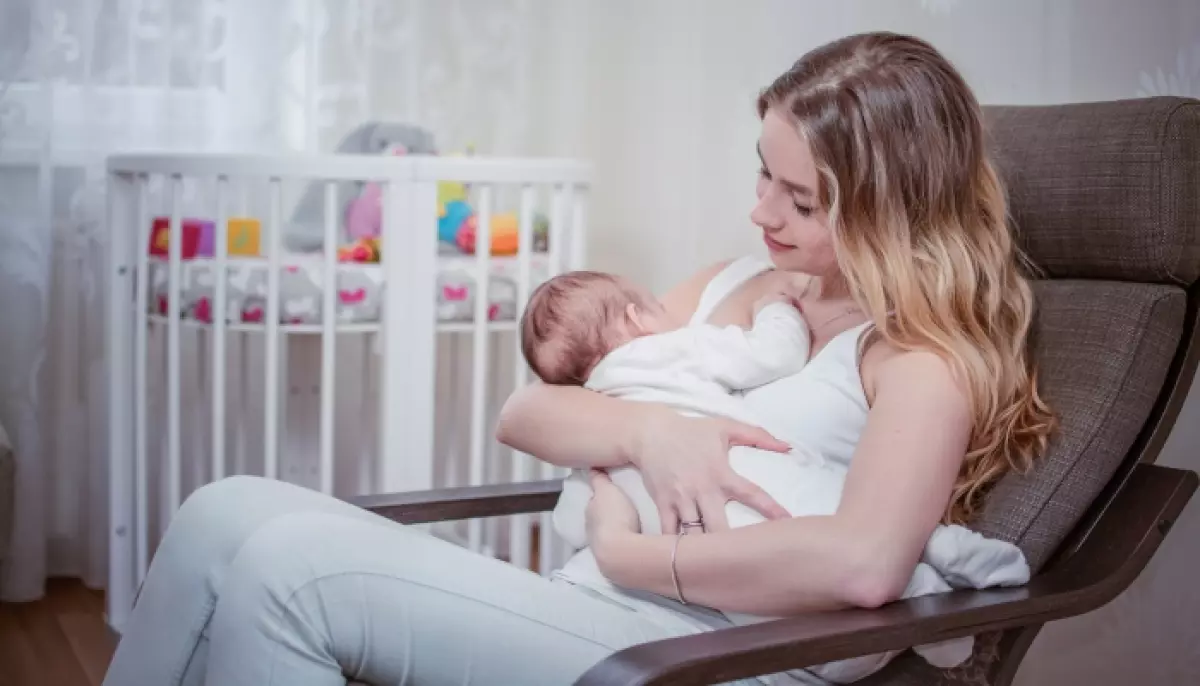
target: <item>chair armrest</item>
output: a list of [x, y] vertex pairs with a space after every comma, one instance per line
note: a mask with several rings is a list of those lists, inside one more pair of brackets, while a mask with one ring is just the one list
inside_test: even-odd
[[806, 615], [637, 645], [619, 652], [598, 663], [576, 683], [580, 686], [618, 686], [652, 684], [709, 684], [786, 671], [827, 662], [1016, 627], [1034, 625], [1082, 614], [1104, 605], [1128, 587], [1146, 565], [1200, 482], [1195, 472], [1145, 464], [1138, 465], [1075, 552], [1020, 588], [952, 592], [899, 601], [875, 610], [854, 610]]
[[350, 503], [400, 523], [411, 524], [541, 512], [553, 509], [561, 489], [561, 480], [542, 481], [432, 490], [361, 496], [350, 499]]

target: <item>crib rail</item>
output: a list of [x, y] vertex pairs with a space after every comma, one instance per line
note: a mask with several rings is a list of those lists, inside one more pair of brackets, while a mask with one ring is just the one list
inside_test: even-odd
[[[158, 537], [191, 489], [227, 475], [248, 473], [289, 480], [341, 497], [559, 478], [561, 471], [518, 454], [502, 459], [491, 434], [499, 399], [529, 379], [515, 334], [525, 301], [538, 281], [585, 264], [588, 165], [576, 161], [479, 158], [147, 154], [109, 157], [110, 308], [109, 312], [111, 509], [110, 616], [118, 627], [146, 570]], [[340, 198], [347, 182], [378, 185], [381, 252], [377, 265], [361, 266], [380, 278], [378, 315], [367, 321], [348, 320], [339, 248], [346, 241]], [[550, 532], [548, 514], [517, 514], [507, 520], [473, 520], [439, 534], [530, 568], [532, 531]], [[474, 254], [441, 257], [436, 229], [440, 213], [439, 183], [469, 183], [474, 216]], [[321, 246], [317, 256], [296, 256], [283, 248], [298, 205], [287, 200], [289, 182], [316, 184], [321, 208]], [[439, 264], [452, 264], [473, 278], [474, 300], [467, 319], [439, 322]], [[318, 287], [319, 317], [294, 321], [283, 285], [303, 268]], [[231, 218], [252, 213], [261, 217], [260, 256], [231, 255]], [[504, 193], [516, 194], [516, 253], [502, 258], [491, 253]], [[493, 296], [500, 262], [512, 273], [510, 315], [498, 322]], [[240, 275], [264, 272], [260, 316], [249, 319]], [[196, 224], [188, 218], [200, 212], [211, 224], [211, 252], [196, 255]], [[539, 569], [550, 569], [563, 553], [548, 534], [541, 537]], [[545, 254], [535, 254], [535, 215], [548, 204]], [[347, 439], [346, 418], [375, 426], [368, 434]], [[166, 255], [151, 255], [151, 243], [166, 236]], [[348, 374], [355, 379], [350, 394], [338, 393]], [[153, 217], [167, 217], [160, 235], [152, 230]], [[452, 412], [438, 414], [445, 395]], [[346, 358], [359, 355], [347, 371]]]

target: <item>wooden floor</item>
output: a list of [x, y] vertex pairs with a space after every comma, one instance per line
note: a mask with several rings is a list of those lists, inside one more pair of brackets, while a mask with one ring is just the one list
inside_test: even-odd
[[0, 686], [99, 686], [117, 641], [104, 622], [103, 614], [104, 604], [102, 592], [87, 589], [77, 581], [55, 579], [48, 583], [46, 596], [38, 601], [20, 604], [0, 603]]

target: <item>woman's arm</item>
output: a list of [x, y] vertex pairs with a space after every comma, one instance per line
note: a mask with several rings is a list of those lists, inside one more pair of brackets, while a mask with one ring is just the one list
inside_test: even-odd
[[[683, 596], [690, 602], [726, 610], [768, 616], [777, 616], [852, 606], [875, 607], [898, 598], [906, 586], [928, 540], [943, 515], [969, 443], [971, 420], [968, 401], [945, 361], [927, 352], [886, 353], [875, 359], [873, 407], [851, 465], [839, 509], [834, 515], [771, 521], [731, 531], [686, 536], [678, 543], [677, 572]], [[619, 585], [675, 596], [670, 563], [675, 537], [632, 534], [622, 527], [593, 527], [592, 548], [605, 575]]]
[[[576, 387], [554, 386], [536, 383], [517, 390], [509, 397], [501, 411], [495, 435], [501, 443], [555, 465], [576, 468], [596, 467], [605, 468], [630, 463], [637, 451], [638, 423], [648, 411], [646, 406], [614, 399]], [[662, 297], [663, 304], [674, 317], [685, 322], [695, 311], [703, 290], [715, 275], [726, 266], [727, 262], [713, 265], [699, 272]]]

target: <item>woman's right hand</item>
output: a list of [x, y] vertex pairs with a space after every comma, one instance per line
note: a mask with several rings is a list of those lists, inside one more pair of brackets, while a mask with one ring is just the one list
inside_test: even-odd
[[761, 488], [738, 474], [730, 466], [728, 452], [732, 446], [746, 446], [783, 453], [791, 450], [787, 443], [775, 438], [763, 429], [723, 418], [686, 417], [669, 408], [650, 405], [640, 416], [636, 442], [631, 459], [641, 472], [646, 487], [658, 507], [664, 535], [677, 533], [680, 522], [703, 521], [705, 532], [728, 529], [725, 511], [726, 502], [738, 501], [759, 512], [769, 519], [786, 518], [790, 514]]

